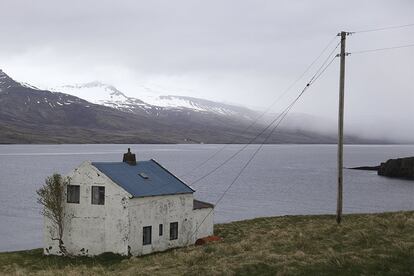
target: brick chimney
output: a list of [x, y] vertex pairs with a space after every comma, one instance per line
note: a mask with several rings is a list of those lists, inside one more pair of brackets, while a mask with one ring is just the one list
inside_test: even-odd
[[124, 162], [130, 165], [136, 165], [136, 155], [132, 153], [131, 154], [130, 148], [128, 148], [128, 152], [123, 155], [123, 162]]

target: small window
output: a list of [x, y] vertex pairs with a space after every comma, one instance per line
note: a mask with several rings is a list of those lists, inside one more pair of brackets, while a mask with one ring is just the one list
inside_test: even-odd
[[139, 176], [143, 178], [144, 179], [149, 179], [149, 177], [146, 173], [142, 172], [138, 174], [140, 175]]
[[92, 204], [97, 205], [104, 205], [105, 201], [105, 187], [101, 186], [92, 186]]
[[163, 224], [159, 224], [159, 236], [162, 236], [163, 234]]
[[172, 222], [174, 223], [170, 223], [170, 240], [174, 240], [178, 239], [178, 222]]
[[79, 204], [80, 200], [80, 186], [78, 185], [67, 185], [67, 203], [75, 203]]
[[147, 245], [151, 244], [151, 237], [152, 227], [150, 226], [147, 226], [143, 227], [143, 245]]

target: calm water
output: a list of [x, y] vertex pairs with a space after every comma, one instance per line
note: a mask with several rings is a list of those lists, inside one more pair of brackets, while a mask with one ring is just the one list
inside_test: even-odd
[[[271, 216], [291, 214], [334, 214], [336, 204], [336, 147], [331, 145], [266, 145], [215, 209], [215, 223], [246, 219], [261, 216]], [[120, 161], [128, 146], [124, 145], [0, 145], [0, 251], [15, 250], [42, 247], [42, 219], [39, 213], [40, 208], [36, 201], [35, 190], [42, 185], [45, 177], [55, 172], [65, 174], [85, 160], [98, 161]], [[345, 170], [344, 199], [344, 213], [393, 211], [400, 210], [414, 210], [414, 182], [410, 181], [391, 179], [377, 176], [376, 172]], [[228, 147], [199, 170], [193, 169], [219, 149], [222, 145], [136, 145], [131, 147], [140, 160], [154, 158], [190, 184], [239, 149], [240, 145], [233, 145]], [[215, 203], [257, 146], [250, 146], [250, 148], [216, 172], [193, 186], [199, 199]], [[375, 165], [390, 158], [406, 156], [414, 156], [414, 146], [345, 146], [345, 166]]]

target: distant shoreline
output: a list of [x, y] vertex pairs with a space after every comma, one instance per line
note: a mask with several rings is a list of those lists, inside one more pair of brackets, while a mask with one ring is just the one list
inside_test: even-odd
[[[0, 143], [0, 145], [245, 145], [248, 143]], [[414, 146], [414, 143], [346, 143], [343, 145], [350, 146]], [[267, 143], [264, 145], [338, 145], [335, 143]], [[262, 143], [252, 143], [249, 145], [259, 145]]]

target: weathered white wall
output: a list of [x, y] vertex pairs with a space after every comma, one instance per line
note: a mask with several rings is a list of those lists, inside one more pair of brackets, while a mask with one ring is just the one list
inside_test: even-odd
[[193, 210], [195, 224], [194, 222], [194, 228], [193, 232], [197, 231], [196, 234], [197, 239], [213, 235], [214, 233], [214, 220], [213, 222], [214, 214], [214, 210], [211, 208], [202, 208], [204, 209], [199, 209]]
[[[159, 196], [140, 198], [134, 198], [129, 201], [129, 216], [130, 224], [129, 243], [132, 255], [141, 255], [177, 247], [192, 245], [199, 238], [213, 235], [213, 213], [211, 208], [193, 210], [193, 194], [175, 195]], [[152, 242], [148, 245], [143, 245], [143, 227], [152, 226]], [[178, 221], [178, 240], [170, 240], [170, 223]], [[163, 224], [163, 235], [159, 237], [159, 224]], [[201, 222], [206, 217], [202, 225], [197, 229]]]
[[[155, 197], [134, 198], [129, 201], [129, 216], [130, 224], [129, 243], [132, 255], [139, 255], [146, 254], [157, 251], [162, 251], [171, 248], [188, 245], [194, 243], [194, 238], [192, 238], [193, 220], [193, 194], [182, 194], [180, 195], [154, 196]], [[152, 243], [149, 245], [143, 245], [143, 227], [152, 225]], [[170, 222], [178, 222], [178, 240], [170, 240]], [[159, 224], [163, 224], [163, 235], [159, 237]]]
[[[80, 203], [78, 204], [65, 202], [65, 223], [63, 239], [65, 247], [70, 254], [77, 255], [96, 255], [105, 252], [112, 252], [124, 255], [128, 255], [128, 239], [129, 227], [127, 203], [129, 199], [130, 195], [125, 191], [100, 172], [88, 162], [84, 163], [68, 175], [71, 179], [71, 185], [80, 185]], [[49, 220], [45, 218], [45, 254], [58, 254], [57, 242], [51, 240], [50, 230], [51, 224]], [[92, 186], [105, 186], [105, 205], [92, 205], [91, 200]]]

